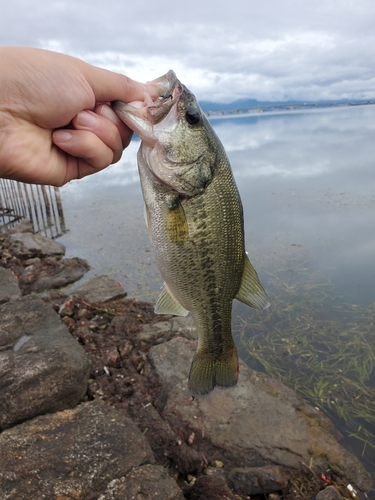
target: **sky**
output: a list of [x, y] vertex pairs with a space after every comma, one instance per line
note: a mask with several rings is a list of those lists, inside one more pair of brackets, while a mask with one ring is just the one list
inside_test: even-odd
[[0, 45], [19, 45], [46, 48], [79, 57], [90, 63], [125, 74], [140, 81], [149, 81], [173, 69], [181, 81], [194, 92], [198, 99], [220, 102], [231, 102], [237, 99], [250, 98], [264, 100], [375, 99], [375, 9], [373, 0], [326, 0], [319, 2], [304, 0], [187, 0], [147, 0], [0, 0]]

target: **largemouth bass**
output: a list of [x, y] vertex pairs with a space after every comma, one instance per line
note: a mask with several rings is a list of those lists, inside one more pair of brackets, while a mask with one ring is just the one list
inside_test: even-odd
[[165, 282], [155, 308], [156, 313], [181, 315], [192, 314], [198, 333], [198, 348], [192, 362], [189, 377], [189, 389], [194, 397], [206, 395], [216, 387], [223, 388], [233, 387], [237, 382], [239, 367], [237, 350], [231, 332], [232, 302], [235, 298], [254, 308], [266, 308], [269, 304], [267, 296], [245, 251], [243, 215], [242, 205], [227, 156], [221, 143], [191, 92], [180, 83], [173, 71], [169, 71], [166, 75], [149, 83], [158, 89], [159, 98], [154, 100], [146, 96], [145, 101], [127, 104], [117, 101], [111, 105], [121, 119], [132, 129], [136, 131], [142, 140], [138, 155], [138, 166], [145, 207], [147, 224], [158, 267]]

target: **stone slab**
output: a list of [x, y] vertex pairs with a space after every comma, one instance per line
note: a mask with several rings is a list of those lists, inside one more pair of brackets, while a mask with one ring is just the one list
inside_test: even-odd
[[82, 348], [70, 334], [66, 326], [62, 324], [58, 315], [50, 306], [37, 297], [25, 296], [16, 301], [0, 305], [0, 430], [47, 412], [53, 412], [72, 407], [82, 400], [86, 392], [90, 368], [89, 361]]

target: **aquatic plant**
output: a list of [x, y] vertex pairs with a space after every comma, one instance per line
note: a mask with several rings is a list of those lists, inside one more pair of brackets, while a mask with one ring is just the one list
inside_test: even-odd
[[242, 345], [250, 357], [261, 363], [267, 374], [284, 382], [310, 403], [322, 410], [348, 435], [364, 442], [363, 454], [367, 444], [375, 449], [375, 324], [375, 306], [361, 307], [356, 304], [345, 303], [335, 291], [332, 284], [318, 272], [313, 272], [303, 263], [294, 261], [292, 267], [282, 268], [268, 275], [267, 290], [271, 299], [272, 307], [268, 310], [241, 318], [241, 326], [237, 329]]

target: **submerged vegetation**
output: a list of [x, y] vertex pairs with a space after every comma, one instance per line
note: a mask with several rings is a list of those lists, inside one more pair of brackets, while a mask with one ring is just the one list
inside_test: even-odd
[[348, 435], [364, 442], [363, 453], [367, 445], [375, 448], [375, 307], [362, 308], [355, 304], [344, 303], [334, 290], [332, 284], [319, 273], [313, 273], [301, 262], [294, 262], [291, 267], [281, 269], [269, 275], [268, 283], [266, 287], [271, 299], [272, 307], [266, 310], [241, 319], [240, 340], [249, 356], [261, 363], [269, 375], [282, 381], [314, 406], [322, 410]]

